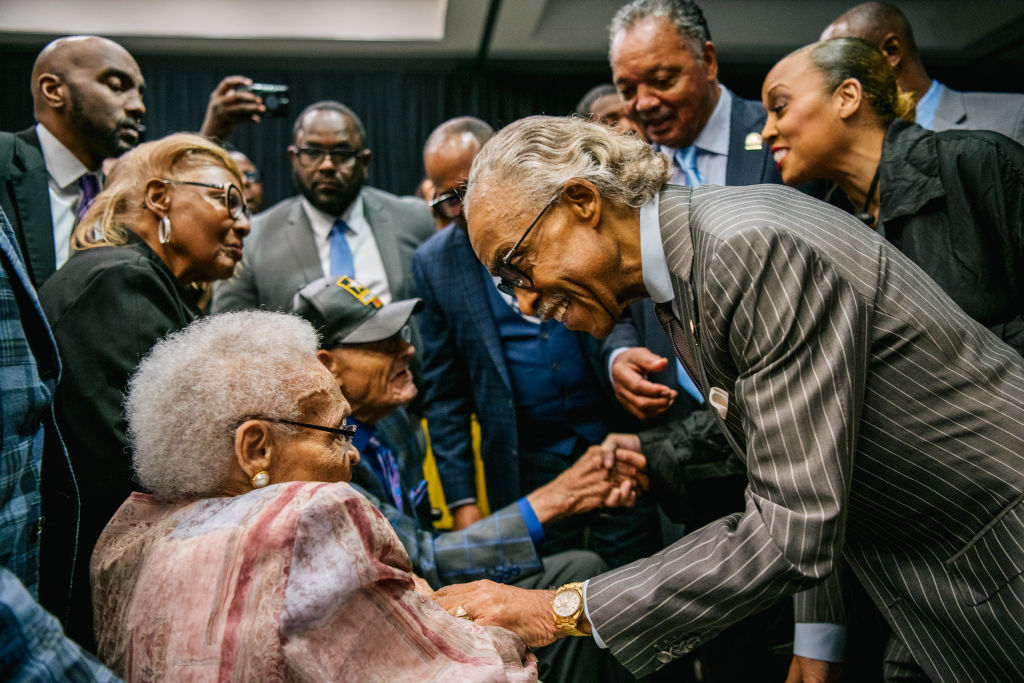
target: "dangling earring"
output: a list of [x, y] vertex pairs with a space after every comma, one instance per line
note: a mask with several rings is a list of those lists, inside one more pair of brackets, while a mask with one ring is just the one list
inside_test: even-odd
[[251, 478], [251, 483], [254, 489], [266, 487], [269, 483], [269, 473], [265, 470], [261, 470]]
[[158, 239], [161, 244], [166, 244], [170, 242], [171, 228], [171, 224], [168, 216], [166, 214], [161, 220], [158, 229]]

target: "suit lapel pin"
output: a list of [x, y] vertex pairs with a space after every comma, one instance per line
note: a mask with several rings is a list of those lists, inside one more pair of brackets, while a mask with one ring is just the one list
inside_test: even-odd
[[762, 151], [763, 146], [762, 136], [756, 132], [751, 132], [746, 135], [744, 142], [744, 148], [748, 151]]

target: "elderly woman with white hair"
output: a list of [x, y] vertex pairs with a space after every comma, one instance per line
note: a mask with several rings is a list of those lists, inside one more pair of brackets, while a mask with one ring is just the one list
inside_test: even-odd
[[99, 657], [126, 679], [267, 680], [534, 680], [535, 665], [523, 663], [523, 643], [510, 632], [452, 617], [418, 590], [408, 556], [383, 515], [346, 483], [358, 455], [351, 445], [354, 428], [345, 423], [350, 409], [335, 380], [316, 358], [317, 336], [310, 324], [286, 314], [252, 311], [204, 318], [157, 343], [130, 381], [126, 407], [136, 475], [151, 494], [132, 493], [110, 521], [93, 552], [91, 572]]

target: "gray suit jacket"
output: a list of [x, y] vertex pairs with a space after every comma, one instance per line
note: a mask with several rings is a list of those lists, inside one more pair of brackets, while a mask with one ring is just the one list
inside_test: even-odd
[[[690, 188], [669, 187], [660, 194], [660, 226], [675, 296], [668, 317], [678, 356], [692, 355], [699, 384], [728, 391], [728, 410], [722, 425], [749, 471], [745, 511], [706, 525], [653, 557], [591, 579], [587, 593], [588, 611], [598, 632], [619, 660], [637, 675], [649, 672], [707, 640], [728, 625], [788, 594], [827, 585], [844, 562], [932, 680], [988, 681], [1024, 679], [1024, 359], [964, 313], [913, 263], [851, 216], [786, 187]], [[798, 622], [831, 622], [844, 616], [835, 596], [816, 589], [803, 592], [796, 604]], [[671, 428], [643, 440], [654, 478], [674, 467]]]
[[932, 128], [935, 132], [952, 129], [989, 130], [998, 132], [1024, 145], [1024, 94], [955, 91], [939, 83], [940, 95]]
[[[215, 284], [211, 308], [213, 312], [263, 307], [273, 310], [287, 310], [295, 293], [303, 286], [323, 276], [311, 226], [301, 204], [300, 197], [296, 196], [281, 201], [252, 220], [252, 230], [243, 247], [243, 258], [232, 278]], [[421, 200], [410, 197], [399, 197], [371, 187], [364, 187], [361, 191], [366, 217], [372, 229], [387, 276], [392, 299], [397, 300], [411, 297], [411, 259], [415, 248], [434, 233], [435, 227], [429, 209]]]

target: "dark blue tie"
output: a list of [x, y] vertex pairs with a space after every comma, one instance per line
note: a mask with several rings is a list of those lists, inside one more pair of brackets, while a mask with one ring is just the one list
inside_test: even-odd
[[345, 275], [355, 278], [354, 264], [352, 252], [345, 235], [349, 228], [343, 219], [338, 218], [332, 227], [328, 237], [330, 250], [330, 271], [327, 275], [334, 276], [340, 276]]

